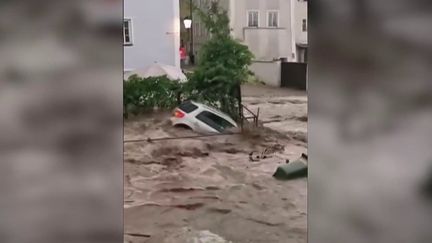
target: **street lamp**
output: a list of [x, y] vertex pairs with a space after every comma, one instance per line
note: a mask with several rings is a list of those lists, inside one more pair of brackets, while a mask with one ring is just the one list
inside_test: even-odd
[[183, 21], [184, 25], [186, 29], [190, 29], [192, 24], [192, 19], [189, 17], [185, 17]]
[[[193, 47], [194, 49], [193, 36], [192, 21], [192, 17], [187, 17], [185, 17], [183, 21], [184, 25], [185, 28], [189, 30], [190, 34], [190, 53], [189, 51], [190, 63], [193, 64], [194, 64], [194, 54]], [[191, 11], [191, 16], [192, 16], [192, 9]]]

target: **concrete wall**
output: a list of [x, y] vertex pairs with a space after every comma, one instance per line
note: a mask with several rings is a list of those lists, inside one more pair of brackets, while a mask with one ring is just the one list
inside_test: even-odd
[[256, 77], [263, 81], [268, 85], [278, 87], [280, 87], [281, 83], [281, 65], [280, 61], [276, 61], [274, 62], [255, 62], [250, 66], [250, 70], [254, 72]]
[[133, 46], [124, 46], [124, 70], [133, 70], [139, 68], [144, 68], [152, 63], [157, 62], [180, 67], [180, 56], [179, 52], [180, 38], [180, 19], [179, 0], [160, 0], [156, 1], [142, 0], [124, 0], [124, 18], [132, 20], [132, 36]]

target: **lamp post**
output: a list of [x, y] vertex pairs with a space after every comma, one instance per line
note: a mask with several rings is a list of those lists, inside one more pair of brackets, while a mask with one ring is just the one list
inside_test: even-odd
[[193, 11], [192, 4], [192, 0], [190, 0], [190, 16], [184, 18], [184, 20], [183, 20], [185, 28], [189, 30], [190, 34], [190, 50], [189, 55], [191, 65], [192, 64], [194, 64], [194, 45], [193, 32], [192, 21]]
[[190, 32], [190, 41], [189, 56], [190, 64], [192, 64], [194, 63], [193, 56], [193, 41], [192, 24], [192, 19], [189, 17], [185, 17], [183, 21], [184, 23], [185, 28]]

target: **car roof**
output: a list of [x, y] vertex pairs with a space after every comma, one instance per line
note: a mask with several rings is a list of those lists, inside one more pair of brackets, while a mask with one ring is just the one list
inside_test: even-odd
[[204, 104], [193, 101], [189, 101], [192, 103], [209, 111], [210, 111], [215, 114], [220, 116], [230, 122], [234, 124], [234, 125], [238, 125], [237, 124], [230, 116], [219, 110], [212, 107], [208, 106]]

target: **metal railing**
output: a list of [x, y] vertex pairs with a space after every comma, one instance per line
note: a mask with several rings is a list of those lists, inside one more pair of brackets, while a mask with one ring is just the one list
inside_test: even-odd
[[[257, 126], [258, 128], [258, 122], [260, 110], [260, 108], [259, 107], [256, 114], [246, 107], [247, 106], [241, 105], [241, 115], [240, 113], [241, 119], [241, 127], [243, 130], [244, 121], [248, 121], [252, 120], [252, 121], [256, 128]], [[245, 116], [245, 110], [247, 114]]]

